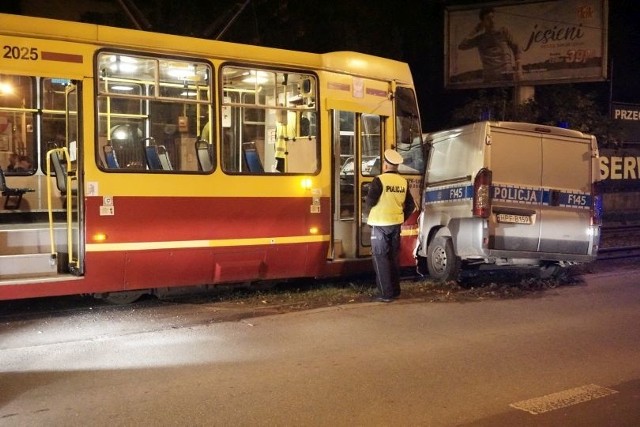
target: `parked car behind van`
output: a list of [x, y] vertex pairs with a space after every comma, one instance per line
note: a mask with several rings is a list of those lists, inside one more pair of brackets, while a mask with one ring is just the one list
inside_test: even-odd
[[485, 121], [426, 135], [426, 141], [430, 146], [419, 229], [417, 257], [425, 257], [430, 277], [439, 280], [456, 280], [461, 269], [497, 267], [538, 267], [543, 278], [561, 272], [563, 267], [576, 263], [590, 262], [596, 258], [600, 233], [600, 199], [594, 191], [598, 173], [598, 151], [595, 137], [575, 130], [526, 123]]

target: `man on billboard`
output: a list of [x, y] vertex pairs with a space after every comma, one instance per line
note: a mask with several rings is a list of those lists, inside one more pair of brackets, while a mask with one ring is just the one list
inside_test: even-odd
[[485, 82], [508, 81], [513, 81], [518, 80], [521, 72], [520, 63], [520, 48], [507, 28], [503, 27], [498, 28], [495, 23], [494, 18], [494, 9], [490, 7], [480, 9], [479, 16], [480, 21], [474, 28], [458, 45], [458, 49], [465, 50], [477, 48], [483, 67], [483, 77]]

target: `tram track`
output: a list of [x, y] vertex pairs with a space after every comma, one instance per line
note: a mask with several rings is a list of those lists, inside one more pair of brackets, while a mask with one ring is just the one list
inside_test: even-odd
[[602, 234], [608, 237], [626, 236], [630, 234], [635, 235], [640, 234], [640, 225], [610, 225], [606, 226], [602, 226], [601, 229]]
[[600, 260], [608, 260], [628, 258], [640, 257], [640, 246], [623, 246], [619, 247], [613, 247], [603, 248], [599, 249], [597, 259]]
[[640, 257], [640, 245], [636, 244], [640, 241], [640, 225], [607, 225], [601, 227], [601, 234], [600, 247], [598, 251], [598, 260], [608, 260], [629, 258]]

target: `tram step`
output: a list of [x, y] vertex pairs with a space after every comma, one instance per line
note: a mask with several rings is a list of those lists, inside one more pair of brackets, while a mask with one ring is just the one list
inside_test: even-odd
[[30, 276], [45, 276], [57, 274], [57, 267], [56, 263], [51, 264], [51, 255], [47, 253], [38, 253], [36, 254], [2, 255], [0, 255], [0, 279], [5, 279]]
[[[50, 231], [48, 225], [34, 224], [32, 225], [17, 225], [0, 227], [0, 255], [13, 255], [39, 253], [43, 254], [51, 252], [50, 241]], [[65, 229], [57, 225], [54, 229], [54, 237], [57, 242], [66, 242]], [[58, 250], [66, 250], [66, 244], [62, 247]]]

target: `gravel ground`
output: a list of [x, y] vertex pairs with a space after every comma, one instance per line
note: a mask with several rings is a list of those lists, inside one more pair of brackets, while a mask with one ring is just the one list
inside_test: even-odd
[[[193, 305], [214, 307], [220, 314], [216, 321], [229, 321], [264, 315], [293, 312], [331, 306], [372, 302], [376, 294], [375, 277], [371, 275], [351, 279], [333, 280], [295, 280], [259, 288], [234, 287], [220, 286], [206, 292], [196, 293], [191, 289], [189, 294], [174, 296], [160, 300], [147, 296], [137, 303], [121, 307], [113, 306], [88, 296], [75, 296], [12, 301], [0, 301], [0, 321], [18, 316], [62, 315], [66, 313], [87, 310], [120, 313], [136, 309], [170, 305], [175, 306]], [[604, 260], [568, 268], [562, 278], [545, 280], [538, 278], [535, 270], [519, 270], [492, 272], [485, 271], [472, 275], [467, 275], [459, 282], [438, 283], [407, 270], [401, 283], [402, 295], [394, 304], [419, 302], [442, 303], [481, 301], [489, 299], [522, 298], [535, 296], [562, 286], [580, 286], [585, 274], [637, 269], [637, 257], [615, 260]], [[627, 234], [610, 238], [605, 235], [601, 242], [603, 247], [637, 245], [640, 240], [637, 235]]]

